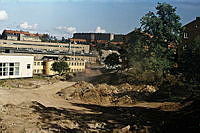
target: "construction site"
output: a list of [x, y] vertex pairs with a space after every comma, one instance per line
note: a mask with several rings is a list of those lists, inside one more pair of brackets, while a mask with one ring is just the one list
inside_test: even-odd
[[[104, 83], [90, 82], [102, 74], [100, 71], [88, 70], [86, 75], [91, 75], [88, 77], [82, 77], [85, 81], [79, 81], [75, 78], [70, 81], [62, 81], [58, 76], [50, 77], [36, 77], [24, 79], [15, 79], [1, 80], [0, 87], [1, 87], [0, 92], [0, 129], [1, 133], [80, 133], [109, 133], [107, 132], [116, 133], [157, 133], [177, 131], [182, 131], [182, 127], [185, 126], [187, 130], [182, 132], [199, 131], [198, 125], [199, 115], [194, 115], [199, 112], [199, 99], [192, 97], [176, 101], [177, 100], [163, 100], [165, 101], [157, 100], [149, 100], [160, 90], [156, 87], [151, 85], [133, 85], [126, 83], [116, 85], [112, 85]], [[190, 123], [182, 122], [183, 121], [190, 121]], [[190, 108], [194, 108], [191, 113]]]

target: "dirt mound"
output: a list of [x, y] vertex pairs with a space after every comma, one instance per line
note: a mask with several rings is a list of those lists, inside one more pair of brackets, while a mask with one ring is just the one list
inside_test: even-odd
[[71, 95], [72, 98], [75, 99], [76, 99], [89, 103], [102, 104], [111, 103], [111, 96], [112, 90], [115, 90], [110, 88], [112, 88], [112, 87], [105, 85], [99, 85], [95, 86], [89, 83], [82, 81], [80, 82], [79, 82], [73, 86], [75, 89], [75, 90]]
[[135, 103], [135, 102], [138, 97], [142, 97], [141, 94], [146, 95], [148, 95], [158, 90], [157, 89], [157, 88], [153, 86], [146, 85], [140, 86], [133, 86], [127, 83], [116, 86], [109, 85], [105, 84], [100, 84], [94, 85], [90, 83], [83, 81], [79, 82], [78, 82], [74, 85], [70, 87], [64, 89], [58, 92], [57, 94], [62, 97], [68, 100], [70, 99], [83, 101], [83, 102], [95, 104], [106, 104], [110, 105], [111, 104], [116, 105], [131, 104]]

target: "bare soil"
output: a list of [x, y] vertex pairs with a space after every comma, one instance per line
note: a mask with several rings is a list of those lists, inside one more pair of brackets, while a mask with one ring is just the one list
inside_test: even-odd
[[[47, 79], [19, 79], [14, 80], [5, 81], [0, 89], [0, 133], [73, 133], [88, 133], [92, 132], [101, 133], [107, 133], [111, 132], [116, 133], [164, 133], [164, 131], [172, 132], [171, 127], [177, 129], [181, 130], [180, 126], [189, 126], [187, 125], [181, 124], [174, 126], [175, 120], [181, 121], [193, 118], [196, 121], [190, 123], [196, 127], [195, 129], [189, 125], [191, 133], [198, 131], [199, 117], [199, 102], [191, 102], [191, 100], [184, 103], [166, 102], [150, 102], [140, 101], [133, 104], [114, 105], [110, 104], [104, 105], [97, 103], [92, 103], [82, 99], [76, 99], [74, 95], [78, 88], [84, 88], [81, 85], [74, 82], [71, 82]], [[123, 85], [119, 86], [118, 90], [131, 89], [127, 83]], [[95, 91], [95, 87], [102, 88], [102, 84], [94, 87], [90, 83], [90, 87]], [[103, 87], [111, 88], [114, 86], [103, 85]], [[112, 93], [109, 89], [103, 91], [108, 93]], [[194, 109], [195, 111], [191, 113], [190, 108]], [[73, 95], [72, 100], [68, 98]], [[84, 97], [89, 99], [90, 95]], [[99, 94], [99, 90], [94, 94]], [[195, 114], [195, 118], [191, 117]], [[65, 94], [63, 99], [63, 93]], [[185, 113], [190, 112], [191, 114]], [[172, 125], [168, 123], [173, 123]]]

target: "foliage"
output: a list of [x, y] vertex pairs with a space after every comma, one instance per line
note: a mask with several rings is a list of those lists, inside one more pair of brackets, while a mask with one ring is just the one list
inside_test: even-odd
[[128, 68], [128, 63], [127, 50], [126, 46], [122, 46], [124, 47], [121, 47], [118, 51], [120, 55], [119, 54], [121, 61], [121, 68], [120, 66], [121, 71], [126, 70], [124, 69]]
[[118, 65], [120, 64], [119, 57], [120, 56], [116, 53], [111, 53], [113, 54], [109, 54], [104, 61], [104, 63], [108, 66], [113, 68]]
[[154, 79], [162, 81], [164, 77], [169, 71], [170, 68], [173, 67], [175, 59], [176, 47], [179, 43], [181, 38], [181, 33], [182, 29], [181, 27], [181, 23], [179, 22], [180, 18], [176, 13], [176, 9], [169, 4], [163, 3], [159, 3], [156, 7], [157, 13], [151, 12], [147, 13], [141, 20], [141, 27], [128, 34], [126, 41], [128, 46], [126, 50], [127, 52], [126, 54], [128, 63], [127, 67], [132, 69], [131, 71], [134, 75], [138, 75], [138, 77], [142, 77], [146, 73], [149, 75], [154, 75]]
[[181, 40], [181, 34], [182, 30], [180, 21], [180, 17], [177, 15], [176, 14], [176, 7], [175, 9], [172, 5], [165, 3], [158, 3], [158, 4], [156, 7], [157, 12], [156, 13], [150, 12], [145, 15], [141, 20], [141, 26], [144, 32], [149, 34], [152, 35], [156, 42], [163, 46], [167, 48], [169, 44], [174, 43], [176, 44], [177, 43]]
[[69, 71], [69, 67], [67, 63], [68, 62], [62, 61], [56, 61], [58, 62], [54, 62], [52, 65], [52, 70], [56, 72], [58, 72], [58, 73], [60, 76], [67, 73]]
[[190, 82], [195, 82], [199, 83], [200, 81], [200, 36], [197, 36], [192, 43], [185, 48], [183, 52], [182, 59], [182, 60], [180, 64], [181, 69], [182, 67], [182, 72], [186, 78], [187, 81]]
[[163, 60], [164, 60], [165, 58], [166, 62], [172, 61], [171, 62], [168, 67], [166, 64], [166, 68], [172, 67], [170, 66], [175, 60], [175, 55], [177, 46], [180, 42], [181, 40], [182, 26], [181, 28], [180, 18], [177, 14], [176, 16], [176, 7], [175, 9], [172, 5], [164, 3], [158, 3], [158, 4], [156, 8], [157, 12], [156, 13], [150, 12], [145, 15], [141, 20], [141, 28], [144, 30], [142, 31], [149, 34], [152, 36], [150, 49], [155, 56]]
[[44, 42], [52, 42], [56, 43], [59, 42], [57, 38], [55, 36], [51, 36], [47, 34], [43, 34], [43, 36], [40, 36], [41, 41]]
[[41, 41], [44, 42], [50, 42], [50, 40], [51, 40], [49, 35], [47, 34], [43, 34], [43, 36], [40, 36]]

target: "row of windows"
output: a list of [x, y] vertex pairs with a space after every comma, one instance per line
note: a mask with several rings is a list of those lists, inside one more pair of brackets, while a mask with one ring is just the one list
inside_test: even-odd
[[43, 72], [43, 70], [41, 69], [35, 69], [34, 72], [36, 74], [42, 74]]
[[37, 66], [44, 65], [44, 62], [34, 62], [34, 65]]
[[[86, 63], [76, 62], [68, 62], [68, 65], [73, 66], [84, 66], [85, 64]], [[44, 62], [34, 62], [35, 67], [36, 66], [40, 66], [44, 65]]]
[[39, 44], [35, 44], [21, 43], [14, 43], [12, 44], [23, 45], [29, 45], [38, 46], [42, 46], [55, 47], [59, 47], [72, 48], [76, 48], [83, 49], [86, 47], [74, 46], [67, 46], [57, 45], [53, 45]]
[[71, 58], [71, 60], [83, 60], [80, 58]]
[[86, 63], [73, 62], [69, 62], [68, 65], [71, 66], [84, 66], [85, 64]]
[[14, 62], [10, 63], [0, 63], [0, 76], [14, 76], [14, 75], [18, 76], [19, 74], [19, 69], [20, 63], [18, 62]]

